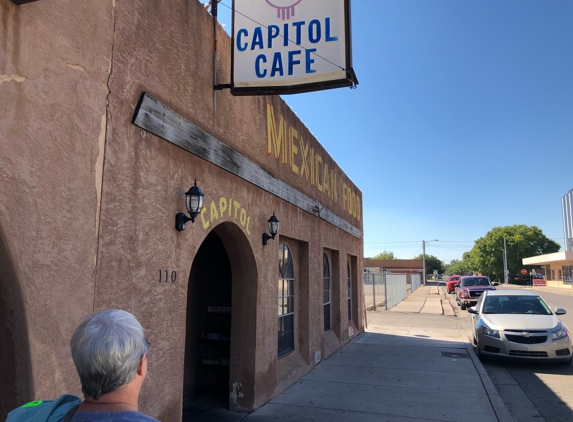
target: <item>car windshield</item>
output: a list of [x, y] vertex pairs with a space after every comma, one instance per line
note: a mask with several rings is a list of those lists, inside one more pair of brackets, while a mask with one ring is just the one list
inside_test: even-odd
[[465, 287], [474, 286], [490, 286], [491, 284], [488, 278], [464, 278], [466, 279], [462, 279], [461, 286]]
[[450, 281], [459, 281], [459, 277], [450, 277]]
[[543, 301], [542, 297], [527, 295], [528, 296], [509, 295], [505, 296], [487, 296], [483, 308], [483, 314], [530, 314], [551, 315], [552, 313], [548, 305]]

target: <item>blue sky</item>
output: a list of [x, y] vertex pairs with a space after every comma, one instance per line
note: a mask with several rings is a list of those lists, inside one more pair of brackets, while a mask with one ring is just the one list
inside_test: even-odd
[[[392, 250], [399, 259], [421, 254], [422, 240], [440, 239], [427, 246], [426, 252], [446, 261], [457, 259], [493, 227], [517, 224], [536, 225], [545, 235], [564, 245], [560, 198], [573, 187], [573, 0], [352, 0], [353, 65], [360, 83], [357, 89], [339, 89], [282, 97], [363, 193], [365, 257], [372, 256], [384, 250]], [[220, 7], [220, 20], [230, 32], [230, 0], [223, 0]]]

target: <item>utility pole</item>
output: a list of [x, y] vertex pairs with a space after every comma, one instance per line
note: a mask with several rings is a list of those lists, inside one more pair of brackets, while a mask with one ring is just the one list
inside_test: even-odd
[[[426, 241], [422, 240], [423, 246], [423, 281], [424, 287], [426, 284], [426, 268], [425, 249]], [[427, 242], [435, 242], [440, 241], [437, 239], [435, 239], [433, 240]]]
[[426, 269], [425, 252], [425, 242], [424, 240], [422, 241], [423, 245], [423, 281], [424, 287], [426, 284]]
[[507, 285], [508, 283], [508, 275], [507, 256], [506, 239], [504, 236], [504, 284]]

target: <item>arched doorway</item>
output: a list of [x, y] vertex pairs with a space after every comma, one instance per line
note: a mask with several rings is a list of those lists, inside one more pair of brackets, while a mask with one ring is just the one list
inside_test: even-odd
[[257, 273], [255, 259], [248, 239], [240, 227], [232, 223], [222, 223], [209, 233], [199, 248], [193, 260], [189, 278], [187, 304], [183, 400], [183, 420], [191, 420], [216, 408], [227, 408], [233, 410], [252, 410], [254, 402], [255, 325], [256, 311]]

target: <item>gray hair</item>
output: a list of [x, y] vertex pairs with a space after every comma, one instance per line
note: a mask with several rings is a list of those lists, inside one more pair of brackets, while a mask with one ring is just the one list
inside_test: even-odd
[[142, 326], [131, 313], [121, 310], [108, 310], [90, 314], [75, 330], [71, 339], [71, 344], [72, 357], [79, 375], [83, 393], [92, 397], [97, 400], [101, 396], [112, 392], [131, 382], [134, 378], [142, 356], [148, 352], [148, 343], [145, 338]]

